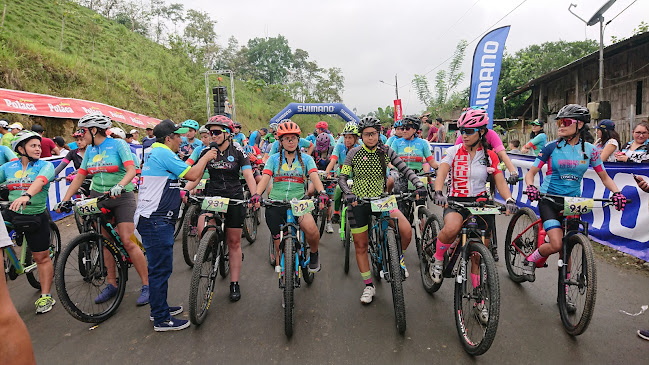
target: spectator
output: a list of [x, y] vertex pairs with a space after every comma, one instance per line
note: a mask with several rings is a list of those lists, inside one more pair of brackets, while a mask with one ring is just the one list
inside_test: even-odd
[[431, 113], [427, 112], [420, 116], [421, 124], [421, 138], [426, 139], [427, 139], [430, 127], [432, 123], [432, 122], [429, 117]]
[[627, 143], [620, 151], [615, 154], [615, 157], [618, 162], [633, 162], [638, 163], [649, 162], [649, 147], [648, 143], [649, 133], [649, 125], [646, 120], [636, 125], [633, 131], [633, 140]]
[[125, 134], [125, 141], [130, 144], [134, 144], [134, 138], [133, 134], [129, 133]]
[[536, 119], [530, 123], [532, 127], [532, 131], [530, 134], [530, 141], [521, 148], [521, 152], [526, 154], [531, 151], [531, 155], [537, 156], [540, 151], [546, 145], [547, 141], [547, 136], [543, 129], [543, 121]]
[[139, 138], [139, 132], [137, 129], [133, 129], [129, 132], [132, 136], [132, 142], [128, 142], [132, 144], [140, 145]]
[[426, 140], [428, 140], [430, 142], [436, 143], [438, 139], [437, 136], [438, 132], [438, 128], [430, 121], [430, 127], [427, 135], [426, 136]]
[[9, 124], [8, 129], [11, 132], [4, 135], [3, 135], [1, 144], [10, 148], [11, 148], [11, 142], [13, 141], [14, 137], [18, 132], [22, 131], [23, 127], [21, 123], [14, 123], [10, 125]]
[[55, 136], [53, 140], [59, 149], [59, 155], [65, 156], [69, 152], [69, 148], [62, 136]]
[[619, 134], [615, 130], [615, 125], [613, 121], [608, 119], [605, 119], [600, 121], [597, 127], [597, 141], [595, 144], [597, 148], [601, 150], [601, 160], [604, 162], [616, 162], [615, 153], [619, 151], [620, 141]]
[[438, 129], [437, 134], [437, 143], [445, 143], [446, 141], [446, 127], [444, 126], [442, 118], [437, 117], [439, 118], [436, 118], [436, 125]]
[[45, 158], [60, 154], [60, 148], [56, 145], [52, 139], [44, 137], [45, 130], [41, 125], [37, 124], [33, 124], [31, 128], [32, 131], [38, 133], [41, 137], [41, 158]]
[[509, 148], [511, 153], [519, 153], [520, 155], [521, 151], [519, 150], [520, 142], [520, 141], [516, 139], [509, 141]]
[[232, 118], [232, 110], [233, 104], [230, 104], [228, 97], [225, 97], [224, 100], [224, 111], [226, 115], [228, 118]]
[[151, 123], [149, 124], [148, 124], [145, 130], [146, 134], [147, 134], [142, 140], [142, 144], [143, 148], [147, 148], [151, 146], [155, 141], [155, 137], [153, 133], [153, 129], [155, 125]]
[[3, 119], [0, 119], [0, 137], [1, 139], [4, 135], [11, 134], [11, 133], [8, 128], [9, 126], [9, 122]]

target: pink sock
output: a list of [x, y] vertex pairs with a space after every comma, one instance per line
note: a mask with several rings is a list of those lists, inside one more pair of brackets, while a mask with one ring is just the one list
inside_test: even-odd
[[450, 246], [450, 244], [446, 244], [442, 242], [437, 237], [436, 247], [436, 251], [434, 255], [435, 259], [438, 260], [443, 260], [443, 256]]
[[527, 260], [533, 262], [537, 262], [543, 258], [538, 249], [537, 249], [529, 256], [528, 256]]
[[479, 274], [475, 274], [471, 273], [471, 275], [472, 285], [474, 289], [480, 285], [480, 276]]

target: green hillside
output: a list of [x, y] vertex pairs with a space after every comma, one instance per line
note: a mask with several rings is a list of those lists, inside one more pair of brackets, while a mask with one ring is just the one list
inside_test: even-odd
[[[180, 45], [165, 47], [131, 31], [126, 27], [74, 3], [62, 1], [32, 0], [0, 0], [0, 17], [3, 6], [7, 4], [4, 26], [0, 30], [0, 87], [96, 101], [162, 119], [170, 118], [178, 122], [187, 119], [206, 120], [205, 102], [204, 67], [191, 61]], [[258, 128], [267, 124], [268, 120], [292, 101], [278, 88], [257, 89], [250, 82], [236, 81], [237, 119], [244, 124], [244, 130]], [[319, 116], [297, 116], [296, 121], [306, 130], [311, 130]], [[28, 117], [15, 115], [1, 115], [11, 121], [30, 122]], [[341, 130], [342, 120], [338, 118], [326, 118], [328, 122], [335, 121], [332, 130]], [[61, 27], [64, 13], [65, 17], [62, 48], [61, 43]], [[229, 80], [224, 80], [224, 84], [229, 86]]]

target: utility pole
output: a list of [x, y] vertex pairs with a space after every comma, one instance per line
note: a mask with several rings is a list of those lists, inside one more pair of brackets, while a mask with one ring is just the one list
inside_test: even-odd
[[398, 87], [397, 74], [395, 74], [395, 89], [396, 99], [394, 100], [399, 100], [398, 91]]

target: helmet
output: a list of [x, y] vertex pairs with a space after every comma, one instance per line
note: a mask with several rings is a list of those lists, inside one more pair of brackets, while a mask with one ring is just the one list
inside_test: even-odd
[[232, 131], [231, 126], [232, 122], [231, 119], [225, 116], [221, 115], [218, 115], [211, 117], [205, 127], [209, 129], [209, 126], [215, 125], [216, 126], [220, 126], [228, 129], [228, 133]]
[[237, 127], [241, 128], [242, 126], [242, 124], [241, 123], [236, 121], [232, 121], [233, 125], [233, 127]]
[[394, 124], [393, 127], [395, 128], [402, 127], [403, 125], [403, 120], [399, 119], [401, 120], [397, 120]]
[[373, 117], [369, 116], [368, 116], [361, 119], [358, 126], [359, 132], [362, 133], [362, 131], [366, 128], [370, 128], [368, 127], [374, 128], [378, 131], [380, 130], [381, 126], [381, 124], [379, 120]]
[[39, 124], [33, 124], [31, 128], [32, 131], [38, 133], [44, 133], [44, 128]]
[[277, 131], [278, 126], [279, 124], [275, 122], [269, 125], [269, 130], [270, 128], [271, 133]]
[[205, 126], [201, 126], [198, 131], [200, 133], [209, 133], [209, 131]]
[[0, 119], [0, 127], [4, 128], [6, 129], [9, 125], [9, 124], [6, 120], [2, 119]]
[[80, 137], [82, 137], [84, 134], [83, 130], [79, 130], [75, 131], [72, 135], [73, 138]]
[[18, 153], [17, 148], [19, 146], [23, 146], [27, 141], [31, 139], [36, 138], [40, 141], [41, 140], [41, 136], [35, 132], [26, 130], [16, 133], [15, 137], [12, 142], [12, 150]]
[[345, 135], [349, 134], [358, 136], [358, 127], [356, 123], [354, 122], [348, 122], [344, 127], [342, 134]]
[[330, 138], [328, 134], [323, 132], [318, 135], [316, 139], [316, 144], [315, 148], [317, 152], [321, 152], [328, 151], [330, 146]]
[[487, 113], [484, 109], [469, 109], [463, 113], [458, 120], [457, 123], [458, 128], [477, 128], [485, 126], [488, 124], [489, 120]]
[[529, 124], [535, 126], [539, 126], [543, 127], [543, 121], [539, 120], [540, 119], [536, 119]]
[[415, 130], [419, 130], [420, 128], [421, 122], [419, 118], [415, 116], [407, 116], [402, 119], [403, 126], [412, 126]]
[[278, 127], [277, 131], [278, 137], [281, 137], [288, 134], [296, 134], [299, 136], [301, 133], [300, 127], [295, 123], [290, 120], [284, 120]]
[[615, 124], [612, 120], [608, 119], [604, 119], [600, 121], [597, 127], [598, 128], [600, 129], [613, 130], [615, 129]]
[[109, 117], [102, 114], [86, 114], [79, 120], [78, 125], [79, 128], [87, 128], [96, 127], [100, 129], [107, 129], [111, 128], [112, 124], [111, 120]]
[[565, 118], [575, 119], [581, 121], [585, 123], [589, 123], [591, 118], [589, 110], [587, 108], [577, 104], [569, 104], [560, 109], [555, 119], [557, 120]]
[[196, 131], [200, 128], [199, 123], [194, 120], [189, 119], [189, 120], [184, 121], [181, 126], [193, 129]]
[[118, 127], [112, 127], [114, 128], [110, 128], [111, 135], [119, 138], [124, 139], [126, 138], [126, 134], [125, 131]]
[[328, 128], [328, 123], [325, 121], [320, 121], [316, 123], [315, 128], [324, 129], [322, 130], [327, 130]]

